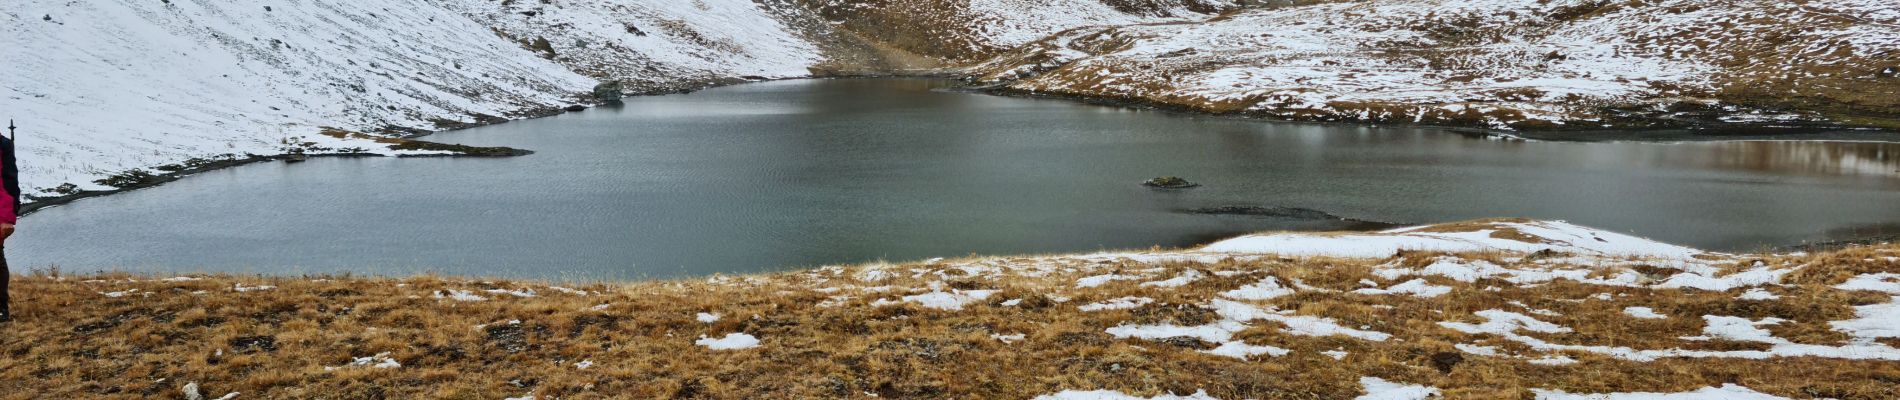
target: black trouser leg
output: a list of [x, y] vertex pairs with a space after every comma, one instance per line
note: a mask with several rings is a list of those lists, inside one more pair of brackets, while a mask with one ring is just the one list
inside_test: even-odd
[[0, 246], [0, 317], [11, 317], [10, 308], [10, 298], [8, 286], [11, 277], [10, 270], [6, 262], [5, 251], [4, 246]]

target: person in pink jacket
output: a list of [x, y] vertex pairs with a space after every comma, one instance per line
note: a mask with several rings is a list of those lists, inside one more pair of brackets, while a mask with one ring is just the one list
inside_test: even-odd
[[[3, 191], [4, 198], [0, 198], [0, 322], [10, 321], [12, 317], [10, 310], [10, 298], [8, 291], [11, 273], [5, 259], [5, 241], [14, 233], [20, 207], [21, 194], [14, 148], [14, 142], [11, 137], [0, 137], [0, 168], [0, 187]], [[10, 120], [8, 128], [10, 134], [14, 128]]]

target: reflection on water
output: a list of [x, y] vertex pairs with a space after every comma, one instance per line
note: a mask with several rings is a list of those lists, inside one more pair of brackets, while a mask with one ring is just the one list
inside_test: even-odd
[[1869, 239], [1891, 242], [1900, 239], [1900, 223], [1878, 223], [1874, 224], [1855, 225], [1829, 230], [1825, 236], [1827, 241], [1855, 241]]
[[1740, 141], [1736, 142], [1696, 142], [1679, 145], [1699, 149], [1682, 155], [1695, 160], [1684, 163], [1666, 164], [1677, 159], [1666, 154], [1655, 154], [1654, 159], [1666, 162], [1658, 165], [1707, 167], [1726, 169], [1742, 169], [1766, 172], [1796, 172], [1814, 175], [1856, 176], [1874, 178], [1900, 178], [1900, 144], [1869, 142]]
[[[752, 84], [681, 95], [630, 98], [623, 106], [442, 134], [433, 140], [534, 149], [532, 156], [498, 159], [318, 159], [298, 164], [264, 164], [207, 173], [161, 187], [79, 202], [33, 214], [9, 245], [15, 266], [95, 270], [401, 274], [421, 272], [519, 277], [605, 279], [681, 276], [842, 263], [982, 254], [1048, 253], [1191, 245], [1250, 231], [1346, 229], [1358, 224], [1336, 220], [1186, 214], [1178, 210], [1235, 205], [1307, 208], [1367, 221], [1428, 222], [1494, 217], [1560, 219], [1704, 248], [1742, 250], [1840, 237], [1840, 230], [1900, 222], [1900, 164], [1896, 144], [1795, 142], [1595, 143], [1484, 140], [1421, 128], [1271, 123], [937, 91], [949, 82], [926, 80], [820, 80]], [[1206, 186], [1186, 191], [1150, 191], [1137, 183], [1161, 175], [1182, 175]]]

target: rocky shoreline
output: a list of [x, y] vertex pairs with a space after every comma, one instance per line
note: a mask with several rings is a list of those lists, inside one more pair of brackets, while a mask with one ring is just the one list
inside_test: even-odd
[[1790, 123], [1757, 123], [1723, 122], [1719, 115], [1693, 120], [1657, 116], [1652, 118], [1636, 118], [1631, 120], [1654, 122], [1648, 126], [1609, 129], [1587, 128], [1541, 127], [1525, 129], [1501, 129], [1487, 127], [1480, 121], [1426, 123], [1422, 122], [1361, 120], [1327, 117], [1303, 118], [1284, 118], [1261, 112], [1215, 112], [1187, 105], [1141, 98], [1114, 96], [1098, 96], [1017, 89], [998, 84], [972, 84], [957, 91], [1022, 98], [1070, 101], [1094, 105], [1266, 122], [1404, 128], [1429, 128], [1468, 136], [1505, 139], [1530, 139], [1552, 141], [1590, 142], [1613, 141], [1651, 141], [1655, 142], [1743, 140], [1822, 140], [1900, 142], [1900, 130], [1876, 126], [1866, 126], [1817, 121]]
[[299, 155], [285, 154], [266, 155], [248, 154], [242, 156], [227, 155], [188, 165], [171, 165], [157, 173], [147, 172], [143, 169], [125, 172], [105, 179], [114, 188], [106, 190], [75, 190], [50, 196], [26, 194], [18, 212], [23, 218], [41, 210], [66, 204], [85, 199], [110, 195], [159, 186], [205, 172], [248, 165], [256, 163], [288, 160], [298, 156], [316, 158], [397, 157], [406, 158], [463, 157], [509, 157], [531, 155], [534, 151], [504, 147], [473, 147], [401, 138], [401, 144], [393, 145], [392, 149], [458, 151], [452, 154], [410, 154], [388, 155], [357, 152], [303, 154]]

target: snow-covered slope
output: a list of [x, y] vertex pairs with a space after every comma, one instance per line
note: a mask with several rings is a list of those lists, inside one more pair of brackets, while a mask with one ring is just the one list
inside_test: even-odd
[[109, 0], [80, 2], [25, 0], [6, 4], [0, 58], [8, 61], [1, 77], [0, 116], [20, 119], [22, 180], [28, 194], [46, 196], [49, 189], [69, 183], [82, 190], [107, 189], [95, 180], [125, 171], [230, 155], [281, 153], [289, 136], [329, 149], [361, 148], [374, 153], [405, 154], [367, 140], [334, 138], [316, 134], [325, 126], [370, 133], [387, 129], [435, 130], [467, 123], [493, 121], [571, 104], [604, 80], [625, 80], [631, 92], [701, 85], [716, 79], [753, 75], [776, 77], [799, 76], [818, 58], [816, 50], [778, 25], [767, 12], [748, 0], [649, 1], [315, 0], [270, 3], [189, 0], [155, 1]]
[[[616, 82], [631, 93], [666, 92], [755, 79], [807, 76], [833, 54], [900, 53], [931, 47], [945, 60], [969, 60], [1074, 27], [1196, 18], [1231, 4], [1221, 0], [1173, 0], [1131, 3], [1098, 0], [945, 2], [935, 0], [864, 2], [777, 0], [546, 0], [301, 0], [270, 4], [201, 0], [107, 0], [80, 2], [24, 0], [6, 4], [0, 58], [6, 60], [0, 109], [24, 126], [20, 162], [27, 194], [40, 197], [111, 188], [101, 178], [133, 171], [284, 152], [289, 138], [320, 153], [437, 154], [441, 151], [391, 150], [368, 135], [320, 136], [323, 126], [373, 134], [408, 134], [537, 115], [580, 101], [603, 82]], [[893, 24], [900, 16], [920, 26]], [[906, 31], [944, 34], [907, 36]]]
[[447, 2], [443, 5], [468, 16], [505, 37], [531, 47], [536, 39], [546, 39], [556, 61], [592, 77], [628, 81], [636, 92], [690, 88], [710, 82], [747, 76], [775, 78], [807, 76], [809, 67], [821, 59], [817, 48], [791, 31], [770, 13], [748, 0], [601, 0], [525, 1], [464, 0]]
[[[1586, 0], [1391, 0], [1356, 2], [1189, 0], [297, 0], [271, 4], [202, 0], [17, 0], [0, 10], [1, 116], [19, 119], [24, 129], [20, 160], [29, 196], [110, 188], [99, 179], [124, 172], [249, 154], [278, 155], [293, 136], [318, 151], [415, 154], [441, 151], [392, 150], [370, 135], [318, 136], [323, 126], [374, 134], [408, 134], [534, 116], [580, 101], [605, 81], [635, 93], [667, 92], [756, 79], [838, 74], [934, 71], [971, 66], [982, 79], [1008, 89], [1179, 105], [1207, 111], [1306, 119], [1478, 124], [1504, 128], [1629, 126], [1698, 118], [1775, 124], [1843, 115], [1900, 121], [1900, 8], [1878, 0], [1754, 1], [1672, 0], [1629, 2]], [[1753, 108], [1798, 110], [1751, 114]]]
[[1738, 122], [1820, 118], [1818, 113], [1737, 115], [1712, 100], [1762, 107], [1797, 107], [1830, 112], [1900, 115], [1900, 7], [1882, 0], [1834, 0], [1799, 2], [1691, 0], [1620, 2], [1593, 0], [1383, 0], [1253, 9], [1201, 23], [1107, 27], [1070, 31], [994, 60], [979, 70], [985, 78], [1016, 90], [1126, 99], [1184, 106], [1212, 112], [1241, 113], [1306, 120], [1446, 123], [1504, 128], [1629, 126], [1631, 113], [1643, 116], [1644, 123], [1714, 114]]
[[1236, 2], [1229, 0], [978, 0], [956, 1], [934, 0], [791, 0], [813, 11], [826, 23], [837, 27], [840, 31], [867, 37], [882, 46], [944, 61], [951, 65], [962, 65], [985, 60], [999, 53], [1069, 29], [1149, 23], [1198, 21], [1236, 7]]
[[368, 143], [348, 143], [315, 134], [321, 125], [367, 130], [388, 126], [431, 127], [431, 118], [471, 120], [473, 114], [504, 115], [523, 108], [562, 104], [569, 93], [591, 88], [595, 82], [486, 33], [487, 28], [430, 2], [417, 0], [288, 2], [267, 6], [249, 2], [203, 1], [100, 1], [78, 2], [29, 0], [7, 4], [4, 25], [6, 73], [0, 76], [0, 109], [23, 126], [19, 147], [22, 182], [29, 194], [64, 183], [99, 189], [93, 181], [104, 175], [222, 154], [278, 154], [286, 137], [300, 136], [335, 147], [381, 147]]

